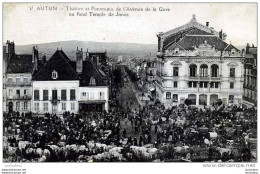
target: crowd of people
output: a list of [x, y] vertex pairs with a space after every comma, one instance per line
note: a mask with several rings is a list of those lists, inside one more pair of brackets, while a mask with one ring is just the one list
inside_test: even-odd
[[67, 162], [93, 162], [116, 161], [126, 162], [175, 161], [185, 161], [190, 162], [197, 161], [233, 161], [237, 162], [246, 161], [252, 161], [256, 160], [256, 148], [257, 112], [254, 108], [226, 107], [221, 106], [217, 108], [176, 107], [168, 110], [159, 105], [153, 105], [137, 110], [118, 108], [112, 109], [108, 112], [84, 112], [77, 114], [66, 112], [62, 115], [48, 114], [40, 115], [32, 113], [4, 113], [4, 161], [9, 162], [56, 162], [60, 161]]

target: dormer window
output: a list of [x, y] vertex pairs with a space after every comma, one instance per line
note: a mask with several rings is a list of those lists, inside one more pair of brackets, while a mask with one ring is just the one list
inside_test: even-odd
[[96, 85], [96, 81], [94, 77], [91, 77], [90, 80], [90, 85], [92, 86]]
[[52, 75], [52, 79], [57, 79], [58, 78], [58, 74], [57, 71], [53, 70]]

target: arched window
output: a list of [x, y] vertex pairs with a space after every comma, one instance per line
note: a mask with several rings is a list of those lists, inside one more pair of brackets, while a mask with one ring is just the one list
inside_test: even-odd
[[191, 77], [195, 77], [197, 74], [197, 66], [194, 64], [192, 64], [189, 66], [190, 70], [190, 75]]
[[188, 99], [192, 100], [191, 101], [191, 105], [196, 105], [196, 95], [194, 94], [189, 94], [188, 97]]
[[91, 77], [90, 80], [90, 85], [93, 85], [91, 86], [96, 85], [96, 81], [94, 77]]
[[215, 64], [214, 63], [211, 67], [211, 76], [214, 77], [218, 77], [219, 75], [219, 66]]
[[199, 95], [199, 105], [207, 105], [207, 95], [206, 94], [203, 94]]
[[203, 77], [207, 77], [208, 75], [208, 66], [206, 64], [202, 64], [200, 67], [200, 76]]
[[56, 70], [53, 70], [52, 73], [52, 79], [57, 79], [58, 78], [58, 74]]
[[218, 99], [218, 95], [214, 94], [210, 95], [210, 103], [211, 105], [215, 105]]

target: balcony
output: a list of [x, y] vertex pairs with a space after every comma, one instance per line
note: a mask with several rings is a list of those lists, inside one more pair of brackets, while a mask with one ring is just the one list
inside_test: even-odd
[[200, 76], [200, 80], [202, 81], [206, 81], [210, 80], [209, 76]]
[[202, 81], [211, 81], [209, 80], [216, 81], [220, 81], [221, 79], [221, 77], [217, 77], [203, 76], [189, 76], [189, 80]]
[[247, 84], [248, 85], [244, 84], [243, 87], [244, 88], [255, 91], [257, 90], [257, 87], [255, 85], [251, 85]]
[[214, 81], [220, 81], [221, 79], [221, 77], [211, 77], [211, 80]]
[[13, 96], [7, 96], [7, 99], [18, 100], [31, 100], [31, 95], [22, 95], [24, 96], [19, 95], [15, 95]]
[[243, 96], [243, 100], [250, 102], [256, 105], [257, 105], [257, 99], [253, 99], [248, 97]]
[[6, 86], [31, 86], [31, 82], [15, 82], [11, 81], [13, 82], [7, 81], [6, 84]]
[[199, 76], [189, 76], [190, 81], [191, 80], [195, 80], [198, 81], [199, 80]]

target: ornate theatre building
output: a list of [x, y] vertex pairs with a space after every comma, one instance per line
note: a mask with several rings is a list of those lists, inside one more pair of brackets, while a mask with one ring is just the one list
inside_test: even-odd
[[241, 105], [242, 103], [244, 66], [243, 65], [244, 57], [245, 53], [232, 45], [225, 42], [226, 34], [221, 31], [219, 32], [215, 31], [214, 28], [210, 27], [207, 21], [205, 26], [197, 22], [194, 14], [190, 22], [182, 26], [164, 33], [157, 34], [158, 40], [157, 69], [157, 78], [155, 82], [156, 92], [157, 97], [165, 106], [167, 108], [184, 103], [185, 99], [187, 98], [191, 100], [193, 105], [200, 106], [208, 105], [206, 106], [214, 105], [218, 99], [221, 99], [224, 105]]

